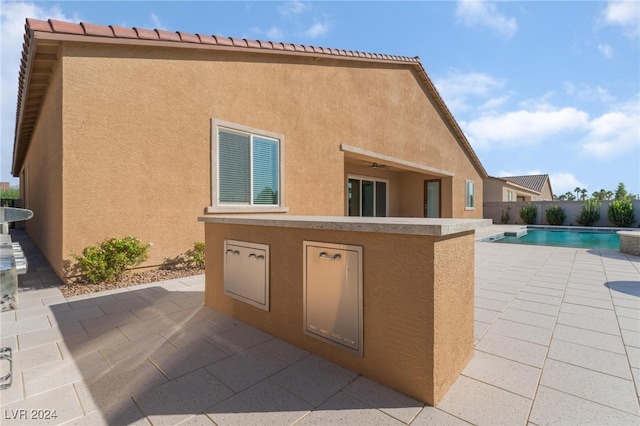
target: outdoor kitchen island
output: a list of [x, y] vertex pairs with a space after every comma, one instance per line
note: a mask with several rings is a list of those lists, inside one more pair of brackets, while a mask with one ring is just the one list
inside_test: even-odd
[[205, 225], [206, 262], [205, 279], [205, 305], [430, 405], [437, 404], [473, 356], [474, 340], [474, 229], [492, 224], [490, 220], [468, 219], [325, 217], [274, 215], [207, 215], [199, 218]]

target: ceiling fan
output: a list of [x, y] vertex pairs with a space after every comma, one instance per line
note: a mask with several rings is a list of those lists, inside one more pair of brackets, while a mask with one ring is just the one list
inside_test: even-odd
[[378, 164], [380, 163], [373, 162], [371, 165], [372, 168], [377, 169], [388, 169], [389, 167], [389, 166], [382, 164]]

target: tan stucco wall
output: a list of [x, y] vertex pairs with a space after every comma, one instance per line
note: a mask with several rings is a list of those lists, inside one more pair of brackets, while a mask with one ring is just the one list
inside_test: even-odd
[[[491, 201], [507, 201], [507, 188], [505, 187], [505, 183], [506, 182], [491, 178], [485, 178], [483, 182], [484, 195], [483, 200], [484, 202]], [[515, 199], [515, 192], [514, 194], [514, 201]]]
[[542, 191], [541, 189], [540, 198], [538, 198], [542, 201], [551, 201], [553, 200], [553, 196], [552, 191], [549, 184], [548, 180], [543, 186]]
[[64, 236], [62, 202], [63, 192], [62, 180], [63, 176], [62, 160], [63, 156], [62, 141], [63, 136], [62, 121], [62, 67], [57, 63], [50, 78], [48, 89], [43, 102], [41, 110], [21, 172], [21, 186], [28, 185], [22, 190], [26, 198], [23, 205], [34, 212], [33, 218], [25, 222], [25, 228], [35, 245], [39, 248], [54, 270], [59, 275], [63, 275], [63, 240]]
[[[64, 42], [64, 164], [65, 240], [63, 257], [108, 237], [132, 234], [154, 243], [149, 263], [159, 263], [189, 249], [194, 241], [203, 239], [202, 225], [195, 220], [211, 202], [211, 118], [285, 135], [285, 201], [291, 214], [338, 215], [345, 214], [345, 161], [340, 143], [456, 173], [449, 186], [453, 198], [445, 216], [481, 218], [482, 192], [481, 178], [419, 85], [414, 70], [404, 65], [351, 62], [322, 58], [247, 54], [234, 52], [74, 43]], [[476, 181], [477, 210], [464, 211], [464, 183], [467, 178]], [[390, 212], [415, 216], [421, 215], [401, 206], [395, 195], [391, 195]], [[415, 204], [422, 207], [422, 195]]]
[[[469, 232], [454, 238], [255, 226], [212, 224], [205, 225], [206, 239], [206, 279], [205, 304], [370, 378], [434, 406], [441, 399], [471, 358], [473, 353], [474, 232]], [[303, 240], [320, 241], [363, 246], [363, 308], [364, 356], [360, 357], [303, 334]], [[270, 245], [270, 312], [265, 311], [228, 297], [223, 294], [223, 242], [225, 238]]]

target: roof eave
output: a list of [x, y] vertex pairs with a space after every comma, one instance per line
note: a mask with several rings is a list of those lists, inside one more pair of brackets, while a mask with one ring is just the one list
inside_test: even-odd
[[27, 94], [31, 77], [31, 72], [33, 61], [33, 56], [35, 55], [34, 38], [34, 32], [25, 25], [25, 44], [24, 49], [26, 49], [26, 62], [23, 66], [21, 63], [21, 83], [19, 81], [16, 117], [16, 124], [14, 134], [14, 143], [12, 157], [12, 176], [18, 177], [22, 168], [23, 158], [18, 161], [18, 156], [20, 151], [19, 146], [22, 130], [22, 126], [26, 104]]

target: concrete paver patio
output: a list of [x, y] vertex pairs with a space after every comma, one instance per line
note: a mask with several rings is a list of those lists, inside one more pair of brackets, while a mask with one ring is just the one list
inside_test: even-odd
[[[101, 424], [171, 425], [252, 424], [535, 424], [640, 424], [640, 258], [612, 251], [513, 245], [476, 242], [475, 357], [436, 408], [430, 407], [204, 306], [204, 276], [197, 276], [65, 299], [55, 285], [57, 281], [24, 235], [17, 234], [30, 260], [30, 273], [22, 278], [22, 286], [29, 289], [19, 293], [19, 310], [1, 313], [1, 345], [14, 348], [14, 380], [11, 388], [0, 391], [3, 425], [36, 424], [96, 425]], [[502, 230], [498, 226], [481, 230], [478, 237]], [[56, 418], [42, 419], [55, 410]]]

